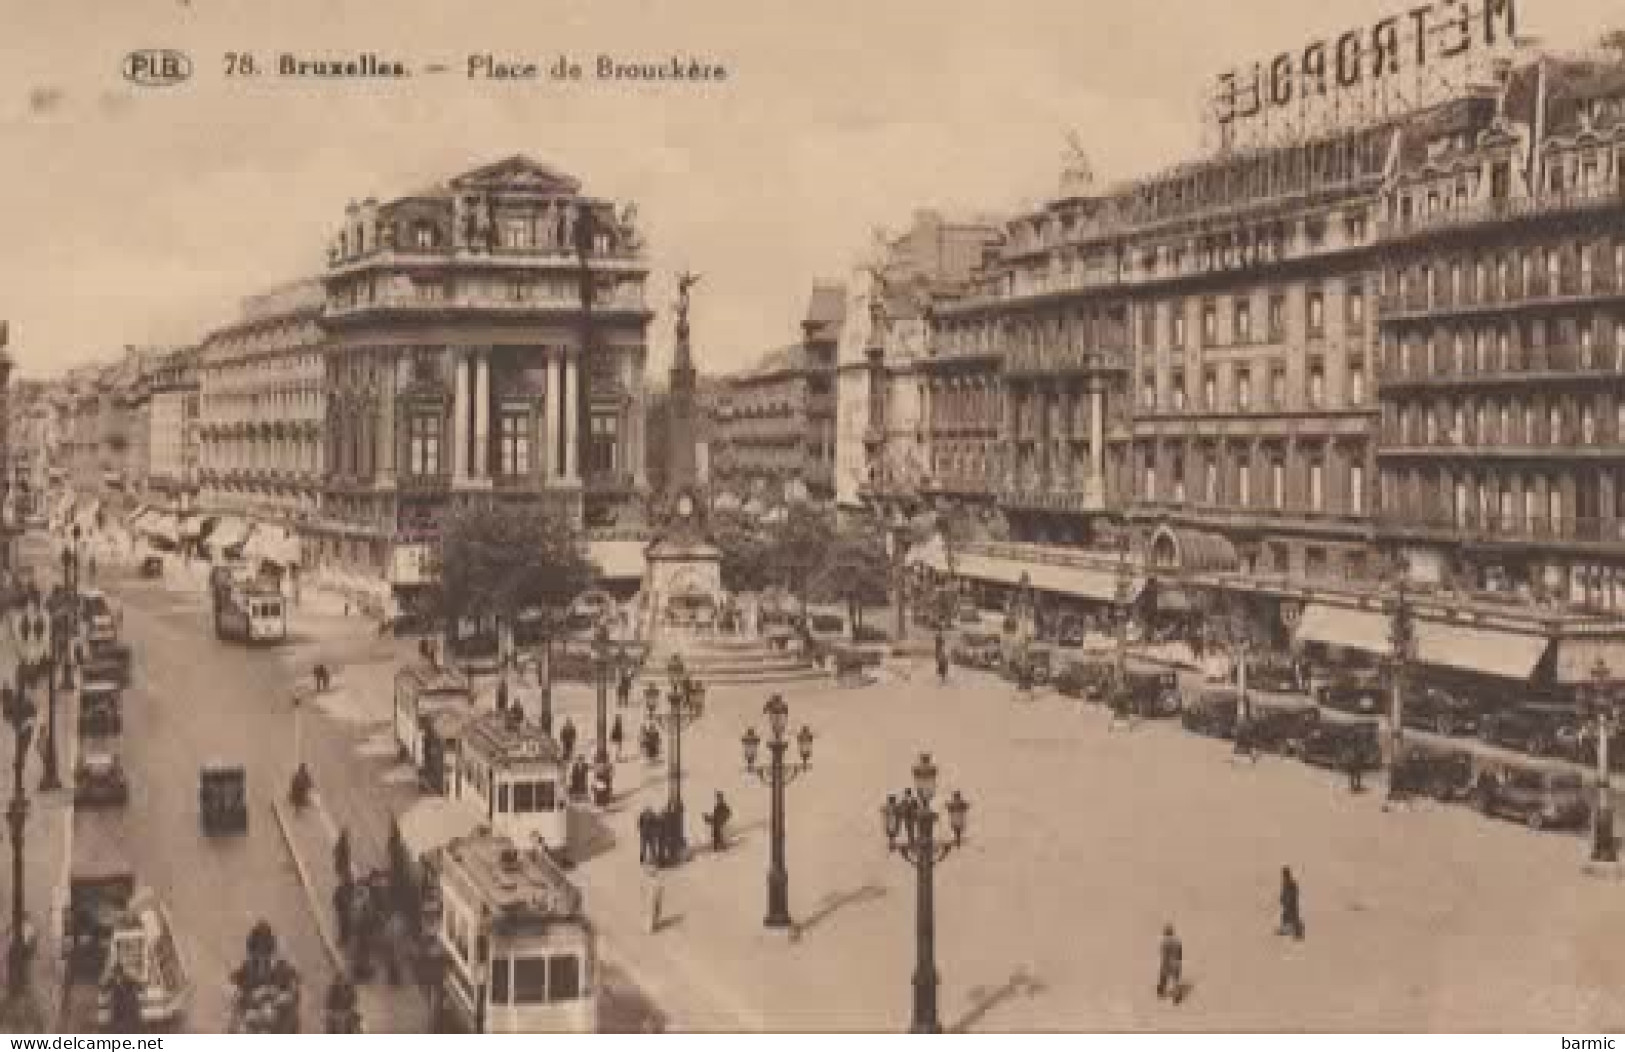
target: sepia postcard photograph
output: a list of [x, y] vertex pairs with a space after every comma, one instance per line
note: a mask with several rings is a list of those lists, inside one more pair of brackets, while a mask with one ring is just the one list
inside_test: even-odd
[[127, 1050], [233, 1034], [1087, 1034], [1110, 1035], [1546, 1034], [1545, 1048], [1611, 1049], [1625, 1016], [1625, 518], [1625, 9], [1615, 0], [835, 0], [0, 0], [0, 915], [0, 1033], [128, 1036]]

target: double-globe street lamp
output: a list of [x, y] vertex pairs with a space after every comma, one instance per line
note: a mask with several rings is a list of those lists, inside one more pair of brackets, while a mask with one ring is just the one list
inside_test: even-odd
[[786, 753], [792, 741], [786, 736], [790, 710], [780, 694], [773, 694], [762, 710], [768, 721], [769, 737], [764, 741], [769, 751], [769, 763], [765, 769], [757, 766], [758, 749], [764, 742], [754, 727], [748, 728], [742, 739], [746, 771], [759, 777], [770, 789], [770, 862], [767, 877], [767, 908], [763, 926], [770, 928], [786, 928], [792, 925], [788, 901], [788, 876], [785, 846], [785, 787], [809, 769], [814, 734], [804, 724], [794, 738], [799, 754], [799, 763], [786, 763]]
[[663, 715], [657, 712], [657, 695], [651, 690], [646, 699], [646, 713], [651, 723], [656, 723], [663, 717], [672, 740], [668, 754], [668, 792], [667, 817], [674, 841], [673, 846], [678, 858], [686, 849], [686, 833], [683, 816], [681, 743], [684, 730], [703, 714], [704, 687], [688, 674], [680, 655], [672, 654], [667, 666], [669, 685], [667, 696], [668, 710]]
[[1600, 864], [1611, 864], [1619, 861], [1619, 844], [1615, 836], [1610, 781], [1609, 742], [1616, 728], [1619, 702], [1619, 689], [1612, 670], [1603, 659], [1599, 658], [1591, 671], [1592, 683], [1587, 704], [1596, 718], [1597, 756], [1597, 802], [1594, 810], [1591, 861]]
[[937, 1004], [938, 976], [935, 964], [934, 868], [954, 849], [962, 846], [969, 804], [956, 789], [944, 806], [953, 839], [939, 842], [936, 837], [936, 824], [940, 816], [931, 806], [937, 787], [938, 770], [928, 753], [922, 753], [912, 770], [913, 794], [889, 795], [882, 809], [888, 852], [895, 852], [916, 869], [916, 966], [912, 982], [913, 998], [910, 1032], [918, 1033], [941, 1033]]
[[1414, 606], [1407, 589], [1407, 581], [1403, 566], [1396, 563], [1392, 573], [1394, 584], [1393, 596], [1389, 603], [1389, 647], [1388, 664], [1390, 696], [1389, 729], [1390, 745], [1388, 795], [1391, 800], [1404, 791], [1401, 780], [1394, 777], [1394, 772], [1400, 769], [1404, 737], [1404, 713], [1410, 670], [1416, 659], [1418, 646]]

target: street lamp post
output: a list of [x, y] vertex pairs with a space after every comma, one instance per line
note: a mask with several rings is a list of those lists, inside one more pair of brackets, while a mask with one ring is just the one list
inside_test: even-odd
[[49, 702], [42, 774], [39, 789], [43, 792], [61, 788], [55, 737], [55, 714], [56, 680], [52, 659], [57, 649], [54, 639], [55, 618], [48, 623], [37, 588], [30, 587], [25, 606], [19, 618], [18, 636], [20, 660], [18, 682], [21, 690], [25, 679], [36, 680], [42, 676], [47, 681]]
[[913, 998], [910, 1032], [917, 1033], [941, 1033], [937, 996], [939, 979], [935, 963], [934, 869], [954, 849], [962, 846], [969, 804], [956, 790], [945, 805], [953, 840], [937, 842], [935, 828], [940, 815], [930, 807], [936, 791], [938, 770], [926, 752], [912, 768], [914, 798], [901, 800], [890, 794], [882, 808], [888, 852], [896, 852], [915, 869], [917, 893], [916, 904], [916, 966], [912, 982]]
[[1591, 671], [1593, 684], [1591, 702], [1597, 721], [1596, 725], [1598, 766], [1597, 773], [1597, 801], [1594, 813], [1591, 862], [1601, 864], [1612, 864], [1618, 861], [1618, 843], [1615, 837], [1610, 782], [1609, 746], [1615, 723], [1618, 693], [1612, 670], [1600, 657]]
[[1389, 716], [1390, 760], [1388, 794], [1391, 800], [1396, 794], [1396, 779], [1392, 775], [1399, 765], [1403, 744], [1405, 696], [1410, 665], [1414, 660], [1417, 646], [1414, 609], [1406, 587], [1406, 580], [1402, 569], [1396, 567], [1394, 596], [1390, 608], [1389, 641], [1390, 645], [1389, 664], [1391, 703]]
[[25, 938], [24, 862], [26, 821], [29, 807], [24, 788], [24, 773], [28, 750], [34, 734], [37, 711], [23, 688], [22, 674], [20, 669], [16, 685], [0, 688], [0, 708], [14, 735], [13, 787], [7, 815], [12, 842], [12, 903], [11, 936], [8, 952], [8, 993], [15, 1001], [26, 991], [28, 949]]
[[805, 724], [795, 736], [800, 762], [786, 765], [785, 754], [791, 742], [785, 735], [788, 723], [789, 709], [780, 694], [773, 694], [763, 709], [768, 719], [770, 737], [765, 741], [771, 757], [766, 771], [756, 765], [756, 759], [763, 740], [751, 726], [742, 738], [746, 770], [761, 779], [770, 788], [770, 862], [767, 878], [767, 910], [763, 926], [770, 928], [786, 928], [792, 925], [788, 901], [788, 876], [785, 845], [785, 787], [809, 769], [813, 735]]
[[899, 646], [904, 642], [907, 632], [906, 605], [906, 525], [899, 511], [888, 526], [887, 538], [892, 577], [895, 624], [894, 636]]
[[1115, 653], [1117, 684], [1120, 690], [1126, 682], [1127, 662], [1127, 638], [1130, 615], [1129, 606], [1132, 584], [1129, 562], [1130, 539], [1125, 531], [1120, 543], [1119, 557], [1114, 583], [1115, 641], [1116, 649]]
[[607, 709], [609, 685], [608, 681], [613, 655], [611, 650], [607, 625], [601, 622], [596, 629], [593, 643], [596, 684], [596, 727], [597, 743], [594, 755], [594, 765], [602, 766], [609, 762], [607, 745], [608, 739], [608, 720]]
[[703, 714], [703, 688], [687, 672], [680, 656], [673, 654], [668, 664], [669, 689], [667, 697], [668, 711], [665, 716], [671, 741], [668, 757], [668, 819], [672, 824], [676, 852], [679, 857], [686, 848], [686, 833], [683, 819], [684, 805], [682, 794], [682, 768], [681, 751], [683, 731]]

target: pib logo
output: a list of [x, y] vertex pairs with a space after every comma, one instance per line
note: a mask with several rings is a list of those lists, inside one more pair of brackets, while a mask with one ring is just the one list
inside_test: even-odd
[[130, 52], [123, 60], [122, 71], [125, 78], [132, 83], [146, 87], [164, 87], [177, 85], [191, 78], [192, 72], [192, 62], [185, 53], [170, 49], [143, 49]]

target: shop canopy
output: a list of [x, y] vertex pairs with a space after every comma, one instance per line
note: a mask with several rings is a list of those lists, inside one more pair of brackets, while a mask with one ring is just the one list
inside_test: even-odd
[[179, 544], [179, 532], [178, 523], [174, 515], [161, 512], [149, 512], [143, 518], [137, 529], [141, 535], [173, 545]]
[[201, 536], [205, 522], [202, 516], [192, 513], [186, 513], [178, 518], [178, 527], [181, 538], [195, 539]]
[[913, 547], [904, 559], [907, 566], [924, 566], [939, 573], [946, 573], [948, 568], [945, 544], [940, 535], [934, 535], [929, 540]]
[[[1420, 663], [1516, 680], [1529, 680], [1550, 644], [1545, 636], [1441, 621], [1418, 619], [1415, 623], [1416, 657]], [[1383, 657], [1391, 653], [1391, 619], [1386, 612], [1311, 603], [1305, 607], [1294, 633], [1298, 642], [1315, 642]]]
[[[954, 563], [958, 575], [983, 581], [1017, 587], [1025, 576], [1030, 587], [1042, 591], [1098, 601], [1115, 601], [1118, 578], [1114, 569], [1034, 563], [1029, 561], [975, 553], [965, 553], [957, 556]], [[1146, 579], [1142, 574], [1135, 573], [1130, 576], [1127, 600], [1133, 602], [1145, 588]]]
[[1599, 660], [1605, 665], [1614, 680], [1625, 679], [1625, 638], [1580, 637], [1563, 639], [1556, 644], [1556, 656], [1554, 664], [1554, 679], [1560, 684], [1575, 685], [1592, 683]]

